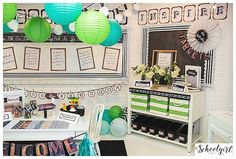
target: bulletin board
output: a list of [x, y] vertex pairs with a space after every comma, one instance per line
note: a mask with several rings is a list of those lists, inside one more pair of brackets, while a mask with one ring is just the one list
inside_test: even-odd
[[[48, 77], [62, 76], [93, 77], [122, 77], [126, 74], [125, 70], [126, 65], [124, 65], [126, 58], [126, 43], [122, 40], [118, 43], [110, 47], [106, 47], [99, 45], [90, 45], [83, 43], [77, 39], [73, 39], [73, 37], [67, 37], [57, 36], [53, 35], [47, 42], [41, 43], [34, 43], [27, 41], [24, 36], [20, 35], [16, 36], [12, 35], [4, 35], [3, 52], [4, 56], [3, 60], [11, 60], [9, 64], [5, 64], [4, 67], [7, 67], [3, 72], [5, 76], [11, 76], [15, 75], [20, 76], [40, 76], [44, 75]], [[123, 34], [123, 38], [126, 37]]]

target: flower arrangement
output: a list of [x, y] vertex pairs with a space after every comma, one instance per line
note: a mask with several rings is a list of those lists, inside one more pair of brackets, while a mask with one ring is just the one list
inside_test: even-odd
[[167, 84], [171, 84], [174, 78], [178, 77], [178, 76], [181, 69], [178, 67], [176, 63], [173, 63], [172, 67], [173, 66], [171, 71], [167, 68], [161, 67], [157, 65], [154, 65], [150, 67], [143, 64], [138, 65], [134, 67], [132, 67], [133, 72], [134, 70], [134, 75], [141, 75], [141, 78], [142, 80], [147, 79], [152, 79], [154, 83], [154, 85], [159, 84], [159, 83], [162, 77], [166, 82], [167, 80]]

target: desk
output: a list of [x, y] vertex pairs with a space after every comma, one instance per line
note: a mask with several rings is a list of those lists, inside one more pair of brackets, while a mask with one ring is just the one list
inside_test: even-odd
[[233, 142], [233, 134], [232, 136], [233, 130], [233, 113], [228, 111], [211, 111], [213, 112], [209, 112], [209, 116], [208, 133], [208, 142], [210, 143], [214, 142], [214, 134], [217, 135], [226, 141], [226, 142], [231, 143]]
[[[10, 129], [20, 120], [43, 120], [41, 121], [50, 120], [56, 120], [57, 117], [54, 117], [45, 119], [42, 117], [32, 117], [31, 119], [27, 119], [19, 118], [13, 120], [7, 125], [3, 128], [3, 140], [6, 141], [40, 141], [59, 140], [63, 140], [69, 137], [73, 137], [74, 136], [82, 133], [88, 131], [89, 125], [90, 116], [90, 112], [86, 112], [84, 116], [79, 118], [78, 122], [76, 124], [72, 124], [70, 123], [67, 129]], [[74, 140], [81, 140], [83, 137], [83, 135], [78, 137]]]

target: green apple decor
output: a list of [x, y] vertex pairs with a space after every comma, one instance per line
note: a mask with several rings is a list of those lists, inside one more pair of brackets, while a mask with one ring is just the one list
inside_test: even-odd
[[9, 22], [14, 19], [17, 13], [17, 4], [15, 3], [3, 3], [3, 23], [5, 23], [5, 24]]
[[51, 34], [51, 27], [48, 21], [40, 17], [33, 17], [28, 20], [27, 21], [24, 25], [24, 32], [27, 38], [31, 40], [33, 42], [38, 42], [38, 43], [46, 41], [50, 36]]
[[110, 31], [110, 25], [108, 20], [106, 16], [105, 16], [101, 13], [97, 11], [90, 10], [81, 14], [76, 21], [75, 28], [75, 32], [78, 38], [85, 43], [94, 45], [99, 44], [105, 40], [108, 36]]

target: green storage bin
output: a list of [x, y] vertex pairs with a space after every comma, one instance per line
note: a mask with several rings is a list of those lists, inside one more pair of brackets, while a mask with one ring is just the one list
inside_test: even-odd
[[134, 109], [139, 110], [143, 110], [143, 111], [147, 110], [149, 101], [149, 98], [147, 94], [135, 93], [131, 93], [131, 108]]
[[158, 96], [154, 95], [150, 95], [150, 112], [151, 112], [163, 115], [168, 115], [168, 97]]
[[175, 117], [183, 119], [186, 119], [186, 121], [189, 117], [189, 100], [184, 100], [172, 98], [170, 98], [169, 105], [169, 116]]

